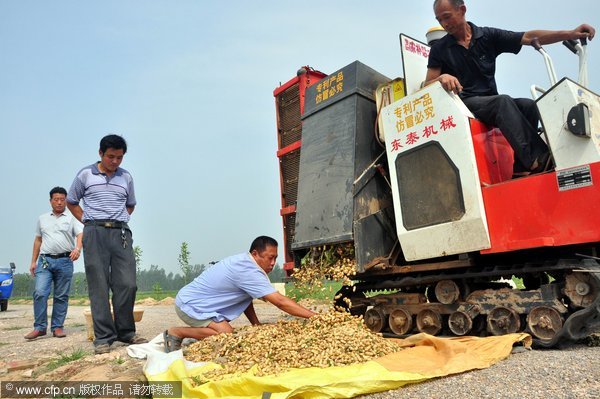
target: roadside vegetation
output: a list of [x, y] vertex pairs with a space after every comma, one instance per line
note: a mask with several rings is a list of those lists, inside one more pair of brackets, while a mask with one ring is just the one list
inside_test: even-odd
[[[148, 269], [143, 267], [143, 250], [138, 246], [134, 246], [134, 253], [136, 264], [136, 278], [138, 289], [136, 300], [150, 298], [161, 300], [168, 297], [175, 297], [178, 290], [198, 276], [217, 262], [210, 262], [206, 264], [190, 264], [191, 254], [187, 242], [182, 242], [180, 252], [176, 258], [181, 272], [168, 272], [158, 265], [151, 264]], [[11, 300], [30, 300], [35, 286], [35, 280], [27, 271], [14, 274], [14, 285]], [[85, 301], [88, 297], [87, 279], [84, 272], [75, 272], [73, 276], [70, 294], [71, 303], [77, 305], [79, 301]], [[277, 264], [269, 276], [273, 283], [282, 282], [285, 278], [285, 271]]]
[[[302, 271], [295, 270], [295, 274], [300, 280], [288, 279], [284, 270], [277, 264], [269, 276], [272, 283], [280, 283], [285, 282], [286, 295], [296, 300], [309, 299], [324, 301], [333, 300], [335, 295], [344, 284], [349, 284], [354, 270], [354, 260], [353, 246], [341, 245], [320, 247], [308, 252], [302, 260]], [[203, 264], [190, 264], [191, 253], [187, 243], [183, 241], [177, 259], [180, 270], [178, 273], [168, 272], [163, 268], [157, 265], [152, 265], [148, 268], [143, 268], [142, 258], [143, 252], [139, 246], [134, 246], [138, 290], [135, 300], [143, 300], [149, 298], [159, 301], [169, 297], [174, 298], [180, 289], [210, 267], [217, 262], [211, 262], [207, 265]], [[14, 274], [14, 286], [11, 301], [29, 301], [35, 286], [35, 280], [28, 272]], [[73, 276], [70, 295], [70, 305], [88, 305], [87, 279], [84, 272], [76, 272]], [[512, 277], [518, 289], [524, 288], [522, 279]], [[369, 295], [375, 295], [383, 292], [378, 292]]]
[[71, 352], [65, 353], [59, 353], [58, 355], [59, 357], [49, 362], [46, 367], [48, 371], [53, 370], [66, 364], [83, 358], [91, 353], [81, 348], [74, 348]]

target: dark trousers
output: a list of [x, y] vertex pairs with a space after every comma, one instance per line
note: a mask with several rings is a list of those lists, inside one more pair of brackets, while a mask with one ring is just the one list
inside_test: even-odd
[[513, 149], [515, 157], [514, 171], [518, 172], [530, 170], [535, 160], [541, 155], [548, 151], [548, 147], [538, 134], [537, 129], [539, 121], [539, 114], [535, 103], [532, 99], [518, 98], [514, 99], [506, 95], [495, 95], [493, 96], [479, 96], [464, 98], [463, 101], [477, 119], [485, 123], [499, 128]]
[[[135, 335], [135, 324], [133, 314], [133, 310], [137, 288], [136, 283], [136, 267], [132, 244], [132, 235], [130, 230], [125, 230], [126, 234], [127, 245], [124, 249], [121, 234], [121, 229], [90, 225], [85, 225], [83, 235], [84, 259], [95, 336], [94, 345], [110, 344], [116, 340], [127, 342]], [[114, 316], [114, 322], [111, 313], [109, 301], [109, 288], [112, 293], [112, 301]]]

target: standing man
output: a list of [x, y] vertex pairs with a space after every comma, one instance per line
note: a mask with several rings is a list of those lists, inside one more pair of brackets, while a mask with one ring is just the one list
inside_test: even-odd
[[67, 192], [63, 187], [54, 187], [50, 192], [50, 204], [53, 212], [42, 214], [38, 219], [33, 247], [33, 251], [30, 272], [35, 279], [35, 289], [33, 294], [34, 304], [34, 330], [23, 337], [30, 341], [46, 334], [47, 326], [47, 302], [52, 286], [54, 295], [53, 300], [51, 322], [51, 330], [54, 337], [62, 338], [66, 336], [64, 329], [64, 321], [67, 313], [69, 294], [73, 273], [73, 261], [77, 260], [81, 253], [83, 227], [72, 216], [65, 213], [66, 198]]
[[267, 276], [273, 269], [277, 256], [277, 241], [268, 236], [259, 236], [252, 242], [249, 252], [231, 256], [215, 264], [179, 291], [176, 298], [175, 308], [177, 315], [190, 327], [171, 327], [163, 333], [165, 351], [169, 352], [180, 349], [183, 338], [203, 339], [209, 336], [233, 331], [230, 322], [244, 313], [252, 325], [260, 324], [253, 306], [253, 299], [262, 298], [289, 314], [298, 317], [308, 318], [316, 314], [276, 291]]
[[498, 95], [495, 78], [496, 58], [503, 53], [518, 53], [523, 45], [530, 45], [536, 38], [541, 45], [554, 43], [565, 40], [593, 39], [595, 31], [591, 25], [583, 24], [572, 30], [551, 31], [545, 30], [534, 30], [526, 32], [514, 32], [486, 27], [479, 27], [465, 19], [466, 7], [463, 0], [435, 0], [433, 5], [435, 17], [448, 34], [433, 45], [429, 57], [426, 84], [439, 81], [446, 90], [456, 92], [475, 117], [483, 122], [498, 127], [511, 145], [515, 155], [514, 173], [518, 175], [524, 175], [544, 171], [549, 161], [550, 154], [547, 146], [537, 132], [539, 116], [535, 103], [532, 99], [518, 98], [514, 99], [506, 95]]
[[[106, 353], [110, 351], [110, 346], [115, 340], [130, 344], [146, 343], [148, 341], [136, 334], [133, 310], [137, 288], [136, 283], [136, 268], [131, 231], [127, 223], [136, 204], [132, 175], [119, 167], [127, 150], [127, 143], [120, 135], [106, 135], [100, 142], [99, 155], [101, 160], [78, 171], [67, 196], [67, 205], [72, 214], [85, 225], [83, 244], [85, 251], [85, 268], [89, 291], [95, 338], [94, 343], [96, 354]], [[114, 315], [114, 321], [111, 312], [109, 298], [109, 289], [112, 293], [112, 308]]]

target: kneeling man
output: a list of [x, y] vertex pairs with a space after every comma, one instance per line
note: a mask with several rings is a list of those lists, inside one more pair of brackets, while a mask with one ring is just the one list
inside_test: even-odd
[[164, 341], [165, 351], [169, 352], [180, 349], [183, 338], [202, 339], [215, 334], [234, 332], [230, 322], [244, 313], [253, 326], [260, 324], [253, 306], [253, 299], [261, 298], [269, 302], [288, 314], [299, 317], [308, 318], [315, 314], [277, 291], [270, 282], [267, 274], [272, 271], [276, 261], [278, 245], [275, 239], [265, 236], [260, 236], [253, 241], [248, 252], [229, 257], [215, 264], [179, 291], [176, 298], [175, 307], [177, 315], [190, 327], [172, 327], [164, 332]]

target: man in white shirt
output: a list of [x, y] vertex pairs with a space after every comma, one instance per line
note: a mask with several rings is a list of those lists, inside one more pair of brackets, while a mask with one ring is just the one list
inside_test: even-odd
[[73, 272], [73, 261], [77, 260], [81, 254], [83, 226], [72, 216], [65, 213], [67, 191], [61, 187], [55, 187], [50, 192], [50, 204], [53, 212], [41, 215], [38, 220], [34, 242], [30, 273], [35, 279], [35, 289], [33, 294], [34, 304], [34, 330], [23, 337], [30, 341], [46, 334], [47, 326], [47, 302], [52, 286], [54, 293], [51, 322], [51, 330], [54, 337], [62, 338], [66, 336], [64, 329], [64, 321], [67, 313], [69, 294]]

